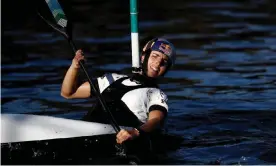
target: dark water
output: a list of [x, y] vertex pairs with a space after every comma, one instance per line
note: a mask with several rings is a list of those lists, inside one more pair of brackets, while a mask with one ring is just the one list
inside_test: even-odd
[[[176, 0], [171, 2], [163, 1], [139, 1], [139, 32], [141, 40], [149, 36], [162, 36], [172, 41], [177, 49], [177, 62], [173, 70], [167, 74], [161, 86], [168, 95], [170, 110], [166, 128], [167, 132], [183, 138], [181, 145], [175, 150], [169, 152], [166, 164], [276, 164], [276, 146], [276, 103], [276, 44], [276, 4], [274, 0], [252, 0], [238, 1], [216, 0], [186, 1]], [[3, 1], [2, 6], [2, 36], [1, 93], [2, 113], [24, 113], [49, 115], [74, 119], [79, 119], [87, 112], [95, 100], [65, 100], [60, 95], [60, 90], [63, 77], [72, 60], [73, 56], [69, 46], [62, 36], [54, 32], [36, 15], [31, 6], [27, 6], [22, 1]], [[129, 15], [129, 1], [82, 1], [67, 1], [65, 5], [72, 6], [71, 18], [74, 26], [73, 36], [78, 47], [83, 49], [88, 60], [86, 64], [91, 77], [99, 76], [105, 72], [131, 71], [131, 57]], [[15, 15], [14, 10], [19, 11]]]

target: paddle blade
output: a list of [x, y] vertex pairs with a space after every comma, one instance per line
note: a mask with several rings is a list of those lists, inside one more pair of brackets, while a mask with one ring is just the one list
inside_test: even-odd
[[68, 23], [68, 20], [61, 6], [58, 1], [59, 0], [45, 0], [55, 20], [57, 24], [64, 28], [66, 28]]

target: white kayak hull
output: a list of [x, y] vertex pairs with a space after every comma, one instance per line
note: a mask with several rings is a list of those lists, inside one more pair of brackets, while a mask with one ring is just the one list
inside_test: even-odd
[[[35, 115], [23, 114], [1, 114], [1, 143], [23, 142], [28, 141], [36, 141], [54, 139], [69, 138], [85, 136], [89, 136], [110, 134], [114, 134], [115, 131], [111, 125], [99, 123], [68, 119], [48, 116]], [[120, 126], [123, 128], [128, 128], [126, 127]]]

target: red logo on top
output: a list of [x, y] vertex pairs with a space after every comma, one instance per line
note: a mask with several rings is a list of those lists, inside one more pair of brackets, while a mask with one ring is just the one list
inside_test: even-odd
[[159, 47], [159, 51], [160, 49], [163, 53], [164, 51], [164, 54], [169, 55], [171, 55], [172, 51], [171, 47], [170, 46], [170, 45], [162, 43], [161, 43]]

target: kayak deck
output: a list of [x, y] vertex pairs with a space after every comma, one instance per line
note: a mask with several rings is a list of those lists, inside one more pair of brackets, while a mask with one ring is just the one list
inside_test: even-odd
[[1, 143], [31, 141], [46, 140], [53, 139], [68, 138], [84, 136], [102, 135], [107, 134], [111, 134], [116, 133], [111, 125], [93, 122], [89, 122], [78, 120], [69, 119], [47, 116], [34, 115], [24, 114], [1, 114]]
[[[24, 164], [28, 165], [33, 164], [43, 165], [60, 164], [102, 164], [106, 165], [113, 164], [127, 164], [128, 159], [123, 156], [118, 155], [119, 151], [116, 147], [116, 135], [111, 125], [91, 122], [46, 116], [19, 114], [1, 114], [1, 152], [1, 162], [5, 165], [11, 164], [13, 165]], [[127, 156], [138, 156], [146, 164], [159, 164], [159, 158], [153, 157], [166, 154], [168, 151], [177, 149], [182, 142], [182, 138], [178, 138], [174, 136], [162, 134], [162, 133], [148, 137], [139, 137], [136, 139], [125, 143], [127, 148]], [[129, 128], [127, 127], [120, 126], [123, 128]]]

